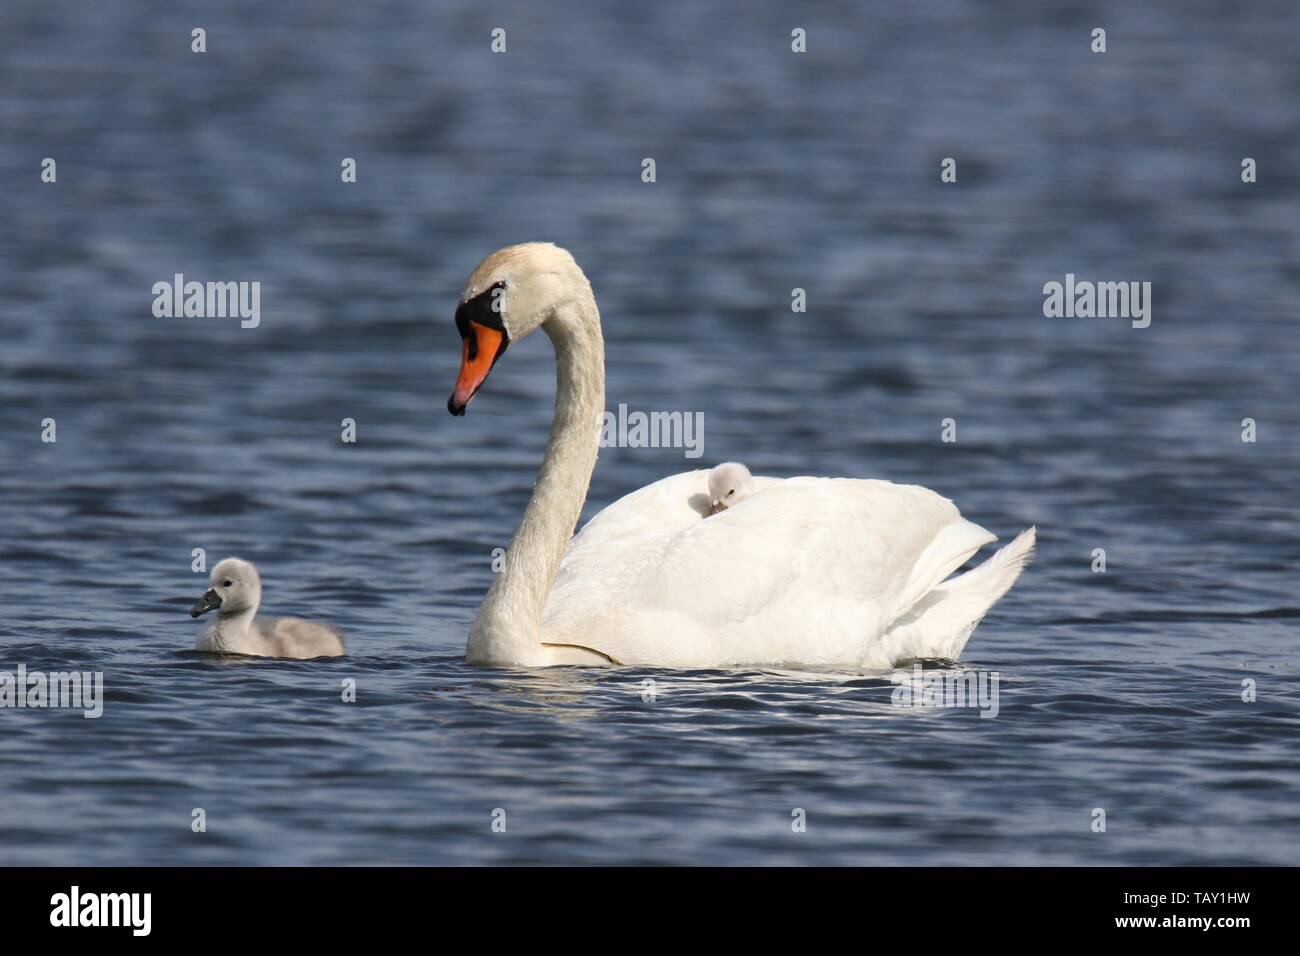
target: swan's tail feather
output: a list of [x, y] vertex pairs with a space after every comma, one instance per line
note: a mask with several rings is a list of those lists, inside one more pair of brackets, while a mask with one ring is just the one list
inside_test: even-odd
[[901, 657], [957, 659], [976, 626], [991, 607], [1010, 589], [1032, 557], [1036, 541], [1036, 527], [1030, 527], [974, 569], [935, 588], [892, 631], [896, 631], [894, 646], [903, 651]]
[[985, 610], [1002, 597], [1012, 586], [1031, 559], [1036, 542], [1036, 526], [1032, 526], [1021, 533], [1007, 545], [1000, 549], [981, 565], [943, 585], [944, 590], [968, 588], [978, 592], [987, 600]]

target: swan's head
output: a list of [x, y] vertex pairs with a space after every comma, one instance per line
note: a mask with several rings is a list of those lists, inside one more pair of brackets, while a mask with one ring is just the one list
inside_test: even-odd
[[509, 345], [529, 335], [584, 290], [589, 297], [590, 289], [584, 274], [568, 251], [549, 243], [526, 243], [502, 248], [486, 258], [472, 272], [462, 293], [455, 317], [457, 329], [462, 339], [462, 359], [458, 378], [448, 401], [448, 410], [454, 415], [463, 415], [467, 406]]
[[190, 611], [191, 617], [196, 618], [211, 610], [219, 608], [221, 614], [229, 614], [257, 608], [261, 597], [260, 577], [255, 567], [249, 562], [233, 557], [222, 560], [212, 570], [209, 588]]
[[710, 471], [708, 483], [710, 504], [709, 515], [715, 514], [737, 504], [754, 493], [756, 489], [754, 480], [747, 466], [737, 462], [725, 462]]

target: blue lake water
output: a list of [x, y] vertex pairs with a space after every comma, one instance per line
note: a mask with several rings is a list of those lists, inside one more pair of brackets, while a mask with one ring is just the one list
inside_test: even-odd
[[[0, 864], [710, 863], [715, 864], [1300, 864], [1300, 707], [1297, 369], [1300, 365], [1300, 77], [1294, 4], [1097, 4], [1053, 12], [1038, 4], [821, 5], [809, 11], [740, 2], [554, 7], [525, 3], [176, 3], [148, 15], [107, 5], [16, 1], [0, 11], [0, 669], [102, 671], [107, 701], [97, 721], [68, 710], [0, 710]], [[760, 474], [876, 477], [931, 486], [1003, 539], [1038, 524], [1037, 560], [974, 634], [961, 665], [1000, 674], [1000, 714], [893, 707], [889, 675], [790, 671], [484, 670], [463, 663], [464, 636], [530, 493], [552, 413], [553, 354], [541, 335], [510, 350], [464, 420], [444, 410], [461, 351], [451, 316], [466, 273], [493, 248], [536, 238], [566, 245], [588, 272], [603, 310], [610, 405], [704, 413], [704, 458], [686, 461], [681, 449], [608, 448], [600, 456], [585, 515], [664, 474], [738, 457]], [[334, 620], [349, 637], [350, 657], [322, 662], [219, 660], [194, 653], [192, 548], [253, 559], [264, 572], [266, 612]], [[261, 282], [261, 323], [153, 317], [151, 286], [174, 276]], [[1042, 286], [1065, 277], [1153, 283], [1152, 323], [1044, 317]], [[1089, 52], [1092, 27], [1108, 29], [1108, 52]], [[939, 183], [942, 158], [957, 158], [958, 182]], [[790, 52], [793, 27], [808, 30], [808, 53]], [[507, 53], [489, 52], [492, 28], [507, 29]], [[342, 158], [357, 159], [358, 182], [340, 183]], [[193, 27], [206, 28], [208, 53], [189, 51]], [[1242, 158], [1257, 159], [1258, 183], [1241, 183]], [[40, 182], [42, 158], [57, 159], [57, 183]], [[358, 442], [339, 441], [343, 418], [356, 419]], [[790, 312], [794, 287], [807, 290], [808, 312]], [[940, 421], [952, 417], [958, 441], [940, 442]]]

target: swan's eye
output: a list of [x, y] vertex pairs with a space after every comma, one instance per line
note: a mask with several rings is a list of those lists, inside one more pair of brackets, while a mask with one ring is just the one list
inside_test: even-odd
[[734, 489], [732, 489], [727, 492], [727, 497], [729, 497], [734, 494]]
[[232, 586], [233, 582], [230, 580], [224, 580], [222, 587], [228, 588]]
[[462, 340], [469, 342], [471, 351], [470, 357], [472, 361], [477, 355], [477, 344], [473, 335], [473, 323], [497, 331], [504, 331], [502, 319], [503, 297], [507, 287], [505, 281], [500, 281], [457, 307], [455, 323]]

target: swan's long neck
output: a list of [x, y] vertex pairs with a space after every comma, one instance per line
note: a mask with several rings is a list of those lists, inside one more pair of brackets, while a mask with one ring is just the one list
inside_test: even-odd
[[544, 606], [581, 513], [598, 453], [601, 418], [604, 407], [604, 353], [599, 314], [589, 286], [584, 278], [575, 290], [575, 297], [557, 309], [543, 325], [554, 346], [557, 365], [556, 411], [548, 444], [530, 501], [505, 557], [505, 570], [499, 574], [481, 605], [469, 638], [466, 655], [471, 662], [536, 665], [544, 661], [541, 626]]

